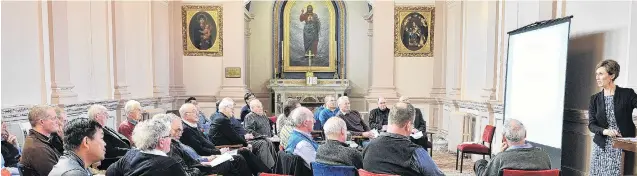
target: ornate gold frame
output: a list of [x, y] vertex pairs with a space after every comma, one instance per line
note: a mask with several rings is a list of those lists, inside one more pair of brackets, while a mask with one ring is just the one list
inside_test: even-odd
[[335, 35], [336, 31], [335, 27], [336, 21], [336, 14], [335, 10], [330, 1], [320, 1], [316, 3], [324, 3], [327, 7], [330, 14], [330, 20], [329, 33], [329, 49], [330, 53], [329, 58], [329, 66], [326, 67], [312, 66], [293, 66], [290, 65], [290, 23], [288, 23], [290, 20], [290, 11], [291, 9], [297, 1], [288, 1], [289, 4], [284, 7], [283, 14], [284, 12], [283, 19], [283, 43], [282, 41], [283, 70], [285, 72], [305, 72], [309, 71], [324, 72], [336, 72], [336, 39]]
[[[394, 33], [394, 57], [433, 57], [434, 41], [434, 35], [435, 11], [434, 7], [430, 6], [396, 6], [394, 13], [395, 28]], [[412, 51], [408, 49], [402, 44], [401, 37], [401, 25], [403, 20], [406, 15], [413, 12], [416, 12], [421, 14], [426, 17], [425, 14], [430, 13], [430, 19], [426, 19], [430, 24], [428, 27], [429, 36], [426, 45], [416, 51]]]
[[[181, 10], [182, 22], [183, 51], [184, 55], [189, 56], [223, 56], [223, 11], [221, 5], [183, 5]], [[204, 11], [211, 15], [216, 24], [217, 32], [216, 38], [214, 43], [212, 47], [207, 50], [200, 50], [195, 47], [190, 39], [189, 34], [189, 25], [188, 23], [194, 14], [200, 11]]]

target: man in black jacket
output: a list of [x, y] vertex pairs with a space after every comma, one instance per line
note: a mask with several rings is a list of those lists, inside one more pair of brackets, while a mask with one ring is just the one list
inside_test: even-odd
[[388, 115], [390, 110], [391, 109], [387, 108], [386, 101], [383, 97], [379, 97], [378, 100], [378, 108], [376, 108], [370, 111], [369, 116], [369, 125], [370, 129], [383, 130], [383, 126], [387, 126]]
[[[190, 104], [183, 104], [179, 110], [181, 115], [183, 128], [183, 132], [182, 136], [179, 140], [184, 144], [194, 149], [198, 155], [203, 156], [219, 155], [223, 153], [229, 149], [225, 148], [221, 151], [215, 147], [215, 144], [208, 140], [208, 138], [202, 132], [197, 129], [197, 118], [194, 105]], [[266, 172], [270, 170], [256, 156], [246, 149], [242, 148], [243, 149], [239, 149], [237, 153], [243, 157], [246, 161], [248, 165], [253, 173], [258, 172]]]
[[410, 102], [409, 98], [405, 96], [403, 96], [399, 98], [399, 102], [403, 102], [408, 104], [411, 108], [415, 110], [415, 116], [414, 123], [413, 121], [414, 127], [411, 131], [412, 133], [421, 132], [424, 134], [421, 138], [417, 139], [410, 137], [410, 140], [415, 143], [421, 146], [427, 150], [427, 148], [431, 148], [432, 146], [431, 142], [429, 142], [428, 138], [425, 133], [426, 133], [426, 122], [425, 122], [421, 111], [419, 108], [415, 108]]
[[120, 134], [115, 130], [105, 125], [109, 117], [107, 108], [101, 105], [96, 104], [89, 107], [88, 112], [88, 117], [96, 121], [102, 125], [104, 136], [104, 140], [107, 144], [105, 158], [100, 164], [97, 168], [101, 170], [105, 170], [113, 163], [117, 161], [129, 151], [131, 147], [129, 140], [124, 136]]

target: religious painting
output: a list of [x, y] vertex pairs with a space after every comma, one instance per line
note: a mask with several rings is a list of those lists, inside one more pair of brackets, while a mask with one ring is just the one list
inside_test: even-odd
[[184, 55], [189, 56], [222, 56], [223, 54], [222, 30], [223, 26], [222, 21], [222, 6], [186, 5], [182, 7], [182, 27], [183, 45]]
[[288, 72], [332, 72], [336, 71], [336, 16], [334, 7], [331, 1], [287, 1], [287, 5], [283, 8], [283, 40], [281, 44], [284, 66], [283, 71]]
[[435, 19], [434, 11], [434, 7], [422, 6], [395, 6], [395, 28], [394, 35], [395, 39], [394, 44], [394, 55], [397, 57], [433, 57], [434, 17]]

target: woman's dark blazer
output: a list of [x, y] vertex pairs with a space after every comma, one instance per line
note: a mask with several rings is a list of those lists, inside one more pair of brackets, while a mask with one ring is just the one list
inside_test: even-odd
[[[622, 88], [616, 85], [615, 93], [613, 97], [614, 105], [614, 112], [618, 127], [622, 137], [635, 137], [635, 125], [632, 119], [632, 114], [634, 109], [637, 108], [637, 95], [632, 88]], [[594, 143], [601, 147], [605, 146], [607, 136], [603, 136], [603, 130], [609, 127], [606, 116], [606, 109], [603, 90], [602, 91], [591, 96], [589, 108], [589, 130], [595, 134], [593, 139]]]

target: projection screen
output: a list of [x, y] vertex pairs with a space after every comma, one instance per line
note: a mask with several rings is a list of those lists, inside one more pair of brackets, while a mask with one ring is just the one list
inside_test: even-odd
[[519, 29], [509, 32], [508, 55], [506, 67], [506, 78], [504, 104], [504, 116], [505, 120], [509, 118], [520, 120], [525, 126], [527, 130], [527, 141], [537, 147], [544, 148], [551, 156], [552, 168], [560, 168], [561, 164], [562, 129], [563, 119], [567, 55], [571, 17], [546, 21], [537, 22]]

